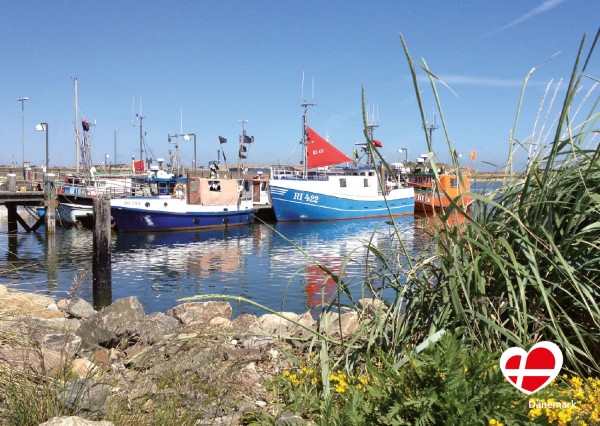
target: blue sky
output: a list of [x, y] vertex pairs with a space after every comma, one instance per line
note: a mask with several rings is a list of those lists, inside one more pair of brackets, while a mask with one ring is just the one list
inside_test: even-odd
[[[458, 152], [464, 153], [463, 162], [482, 171], [503, 167], [508, 157], [508, 143], [524, 78], [532, 68], [544, 63], [529, 80], [515, 137], [520, 140], [530, 139], [547, 85], [552, 81], [551, 95], [562, 78], [554, 106], [545, 120], [550, 94], [535, 128], [538, 133], [548, 132], [560, 103], [584, 32], [589, 46], [600, 24], [600, 3], [596, 0], [416, 1], [296, 0], [204, 1], [108, 1], [97, 2], [5, 0], [0, 3], [1, 58], [0, 75], [0, 164], [22, 163], [22, 117], [20, 97], [31, 98], [25, 104], [25, 161], [42, 165], [45, 157], [45, 137], [34, 129], [37, 122], [49, 122], [50, 165], [75, 165], [73, 76], [78, 76], [80, 117], [97, 123], [92, 132], [93, 162], [114, 161], [116, 133], [118, 163], [129, 163], [132, 156], [139, 157], [139, 128], [132, 125], [132, 100], [138, 114], [141, 100], [146, 143], [155, 157], [168, 157], [167, 133], [196, 133], [199, 166], [217, 157], [219, 134], [231, 142], [222, 146], [231, 164], [237, 153], [237, 140], [243, 119], [248, 134], [256, 137], [247, 161], [255, 163], [298, 162], [300, 158], [302, 79], [304, 74], [304, 98], [313, 99], [317, 106], [309, 109], [309, 125], [349, 155], [356, 142], [362, 141], [361, 90], [364, 85], [367, 104], [376, 111], [378, 125], [374, 136], [383, 142], [382, 154], [390, 161], [405, 160], [398, 148], [408, 148], [409, 160], [426, 151], [425, 139], [408, 67], [399, 36], [401, 32], [413, 57], [421, 58], [452, 90], [438, 86], [449, 136]], [[442, 162], [448, 159], [442, 128], [434, 132], [434, 149]], [[179, 139], [180, 151], [185, 166], [192, 166], [193, 144]], [[425, 84], [421, 88], [429, 120], [434, 119], [435, 103]], [[587, 73], [599, 78], [600, 62], [596, 54]], [[592, 87], [593, 80], [584, 80], [583, 94]], [[477, 161], [471, 162], [468, 153], [476, 150]]]

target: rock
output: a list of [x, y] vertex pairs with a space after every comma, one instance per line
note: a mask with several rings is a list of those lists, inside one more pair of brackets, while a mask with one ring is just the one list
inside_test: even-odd
[[58, 333], [52, 333], [43, 336], [42, 341], [44, 347], [58, 352], [63, 352], [70, 358], [74, 356], [79, 349], [82, 341], [81, 337], [73, 333], [60, 334]]
[[257, 317], [255, 315], [247, 314], [242, 314], [234, 319], [231, 324], [233, 329], [237, 332], [243, 334], [248, 332], [251, 325], [257, 321]]
[[65, 318], [63, 313], [61, 312], [61, 317], [57, 318], [36, 318], [33, 324], [34, 324], [45, 329], [50, 329], [60, 333], [75, 333], [80, 326], [80, 321], [74, 318]]
[[334, 312], [328, 313], [322, 313], [319, 325], [319, 331], [331, 336], [336, 335], [340, 335], [345, 337], [355, 333], [360, 329], [360, 324], [358, 314], [354, 311], [340, 315]]
[[140, 323], [138, 323], [135, 329], [135, 334], [139, 337], [139, 341], [146, 344], [152, 344], [160, 341], [173, 334], [180, 324], [179, 320], [160, 312], [147, 315]]
[[114, 426], [114, 423], [107, 421], [94, 421], [75, 416], [65, 416], [61, 417], [56, 417], [50, 420], [39, 425], [40, 426]]
[[387, 308], [385, 304], [382, 300], [378, 299], [368, 298], [363, 298], [358, 301], [358, 305], [360, 309], [361, 309], [369, 315], [373, 315], [386, 312]]
[[46, 296], [28, 293], [16, 292], [7, 292], [0, 295], [0, 305], [3, 309], [3, 316], [23, 317], [44, 318], [64, 318], [64, 313], [57, 310], [48, 309], [48, 306], [54, 305], [54, 300]]
[[71, 409], [81, 411], [103, 415], [106, 413], [106, 409], [105, 404], [109, 395], [110, 387], [104, 384], [95, 383], [88, 379], [80, 379], [66, 384], [61, 396], [65, 405]]
[[32, 371], [41, 374], [48, 372], [55, 372], [66, 366], [66, 358], [64, 353], [43, 348], [35, 350], [20, 349], [14, 348], [0, 348], [0, 364], [6, 363], [13, 369], [23, 371]]
[[301, 417], [296, 415], [289, 411], [284, 411], [277, 421], [275, 423], [276, 426], [302, 425], [306, 424], [306, 423]]
[[190, 302], [179, 305], [167, 311], [166, 314], [175, 318], [185, 325], [191, 325], [204, 326], [208, 325], [213, 318], [218, 317], [222, 317], [228, 320], [231, 318], [232, 312], [232, 306], [227, 302], [223, 302], [209, 301], [207, 302]]
[[137, 325], [143, 320], [145, 316], [143, 307], [136, 297], [132, 296], [117, 300], [109, 306], [96, 313], [87, 319], [79, 328], [76, 333], [82, 338], [84, 345], [92, 347], [98, 345], [108, 347], [116, 344], [121, 340], [133, 336]]
[[79, 318], [88, 318], [96, 313], [96, 312], [90, 303], [80, 298], [76, 298], [69, 301], [69, 302], [64, 310], [66, 313], [72, 317]]
[[93, 376], [98, 370], [98, 366], [92, 362], [87, 359], [83, 358], [77, 358], [72, 361], [71, 366], [71, 371], [77, 375], [81, 379], [87, 379]]
[[299, 317], [297, 314], [289, 312], [281, 312], [278, 314], [265, 314], [261, 316], [249, 327], [249, 331], [254, 333], [276, 337], [288, 337], [293, 333], [292, 329], [296, 326], [290, 321], [296, 321]]

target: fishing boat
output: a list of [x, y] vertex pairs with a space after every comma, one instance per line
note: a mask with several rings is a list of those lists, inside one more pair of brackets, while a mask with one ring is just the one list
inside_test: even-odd
[[414, 208], [414, 189], [397, 183], [385, 185], [380, 172], [372, 163], [365, 166], [337, 166], [343, 163], [353, 163], [352, 159], [348, 157], [307, 125], [306, 114], [308, 103], [304, 102], [304, 133], [302, 142], [304, 154], [304, 171], [299, 177], [292, 174], [275, 176], [268, 181], [271, 201], [277, 221], [307, 221], [340, 220], [371, 218], [412, 213]]
[[449, 208], [453, 201], [463, 208], [467, 208], [473, 203], [473, 198], [468, 195], [470, 192], [470, 183], [468, 173], [463, 173], [459, 174], [449, 171], [443, 166], [438, 168], [437, 174], [434, 172], [428, 159], [428, 155], [424, 154], [417, 159], [415, 168], [407, 174], [408, 185], [414, 188], [415, 206], [415, 212], [437, 212]]
[[158, 195], [148, 197], [140, 196], [111, 199], [111, 214], [119, 232], [128, 232], [191, 230], [207, 228], [225, 227], [252, 223], [254, 219], [252, 197], [245, 197], [242, 180], [227, 178], [209, 178], [189, 177], [186, 184], [178, 183], [169, 197]]

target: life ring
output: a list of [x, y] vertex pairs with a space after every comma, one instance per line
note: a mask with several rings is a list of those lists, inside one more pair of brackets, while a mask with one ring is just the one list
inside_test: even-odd
[[175, 186], [173, 191], [172, 194], [173, 197], [178, 197], [183, 198], [185, 195], [185, 186], [181, 183], [177, 183]]

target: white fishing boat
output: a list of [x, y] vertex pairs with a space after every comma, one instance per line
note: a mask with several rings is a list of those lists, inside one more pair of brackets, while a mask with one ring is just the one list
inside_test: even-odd
[[[310, 221], [356, 219], [392, 216], [412, 213], [414, 209], [414, 189], [397, 184], [387, 186], [379, 170], [371, 164], [364, 166], [348, 165], [354, 162], [307, 125], [306, 112], [308, 104], [304, 102], [304, 130], [303, 141], [305, 170], [300, 178], [291, 173], [274, 175], [269, 181], [270, 198], [277, 221]], [[345, 162], [346, 166], [337, 166]]]

